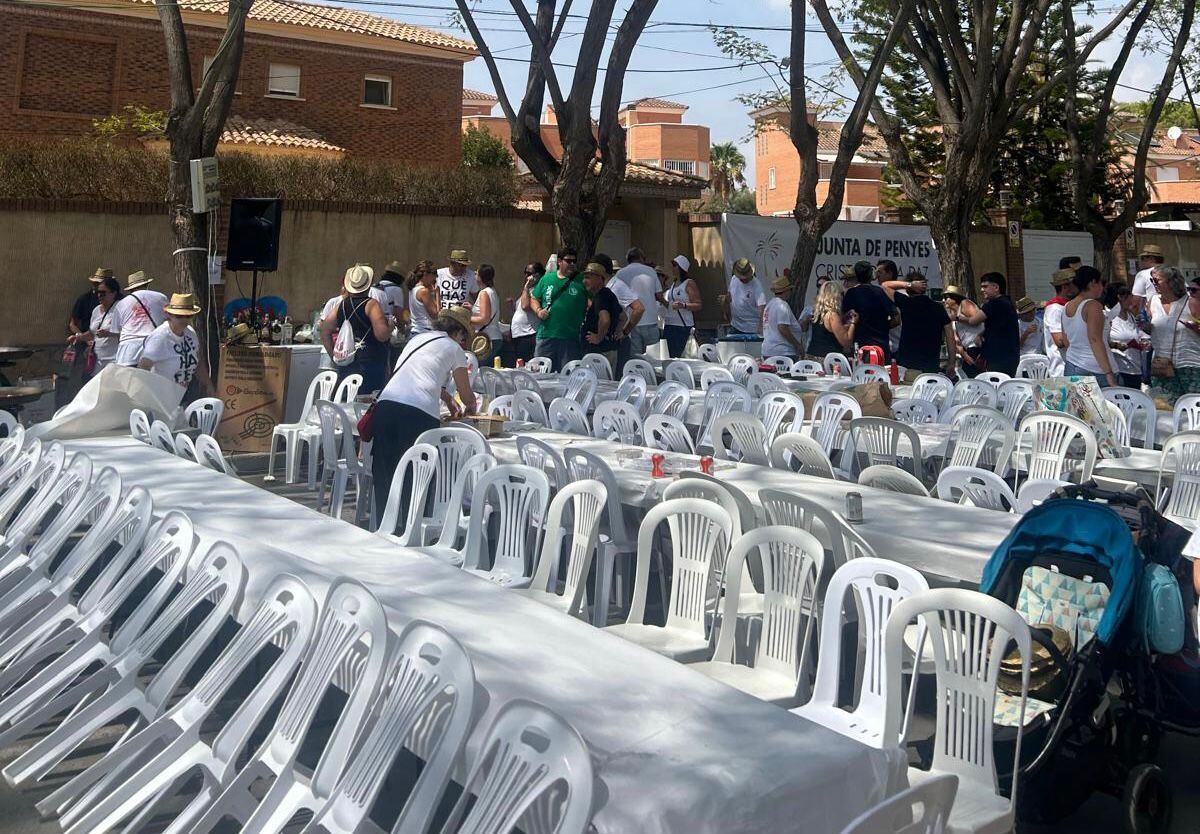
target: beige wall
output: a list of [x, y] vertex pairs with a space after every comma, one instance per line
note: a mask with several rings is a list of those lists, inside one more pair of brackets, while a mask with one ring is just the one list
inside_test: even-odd
[[1158, 245], [1162, 248], [1167, 264], [1179, 267], [1188, 278], [1200, 274], [1200, 231], [1179, 231], [1157, 230], [1138, 228], [1136, 234], [1138, 247], [1150, 244]]

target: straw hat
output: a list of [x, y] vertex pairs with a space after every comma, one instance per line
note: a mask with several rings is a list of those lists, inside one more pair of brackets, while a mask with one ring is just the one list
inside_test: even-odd
[[234, 325], [227, 331], [226, 338], [226, 344], [243, 344], [252, 345], [258, 343], [257, 335], [251, 326], [243, 321]]
[[1030, 312], [1036, 309], [1036, 305], [1034, 301], [1027, 296], [1022, 296], [1016, 303], [1016, 310], [1018, 314]]
[[467, 250], [463, 249], [452, 249], [449, 254], [448, 260], [454, 262], [465, 265], [470, 265], [471, 262]]
[[793, 285], [791, 279], [787, 276], [778, 277], [772, 284], [771, 287], [773, 293], [778, 294], [791, 291]]
[[1072, 282], [1076, 274], [1074, 270], [1068, 269], [1063, 269], [1053, 272], [1050, 283], [1056, 288], [1064, 286]]
[[168, 304], [164, 306], [164, 312], [172, 315], [181, 316], [190, 316], [195, 315], [201, 312], [201, 308], [195, 301], [193, 294], [189, 293], [173, 293]]
[[606, 280], [611, 276], [604, 264], [598, 261], [593, 261], [588, 263], [584, 271], [586, 273], [584, 274], [591, 273], [598, 275]]
[[113, 277], [113, 270], [105, 268], [97, 268], [94, 273], [90, 276], [88, 280], [97, 284], [101, 283], [104, 279]]
[[1160, 246], [1152, 244], [1144, 244], [1139, 251], [1139, 257], [1148, 256], [1163, 257], [1163, 251]]
[[385, 273], [389, 272], [399, 276], [404, 276], [406, 272], [403, 266], [397, 261], [393, 261], [384, 269]]
[[942, 294], [943, 297], [949, 297], [961, 301], [966, 299], [966, 293], [959, 287], [955, 285], [948, 285], [943, 289]]
[[754, 277], [756, 271], [754, 266], [747, 258], [743, 257], [736, 260], [733, 265], [733, 273], [737, 276], [745, 278], [750, 278]]
[[444, 310], [439, 314], [439, 318], [451, 318], [463, 326], [468, 334], [469, 349], [479, 359], [486, 359], [492, 352], [491, 340], [484, 334], [476, 334], [470, 320], [471, 315], [470, 311], [462, 307], [455, 307]]
[[347, 269], [344, 277], [343, 286], [346, 291], [353, 295], [364, 293], [370, 288], [373, 278], [373, 272], [370, 267], [362, 264], [357, 264]]
[[127, 284], [123, 291], [128, 292], [148, 285], [154, 281], [154, 278], [148, 275], [142, 270], [138, 270], [127, 277]]

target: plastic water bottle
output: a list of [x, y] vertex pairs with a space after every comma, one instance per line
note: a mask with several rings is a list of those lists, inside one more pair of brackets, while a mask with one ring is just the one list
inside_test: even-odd
[[500, 356], [496, 356], [493, 360], [493, 367], [496, 369], [502, 369], [502, 360]]

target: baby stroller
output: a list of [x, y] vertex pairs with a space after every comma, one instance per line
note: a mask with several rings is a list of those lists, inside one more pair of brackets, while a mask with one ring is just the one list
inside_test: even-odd
[[[1164, 565], [1180, 589], [1179, 636], [1192, 620], [1182, 615], [1185, 600], [1194, 601], [1189, 564], [1186, 582], [1179, 582], [1186, 531], [1160, 517], [1146, 492], [1109, 492], [1089, 484], [1064, 487], [1054, 498], [1025, 514], [987, 563], [979, 589], [1012, 605], [1032, 627], [1035, 649], [1020, 766], [1019, 820], [1052, 824], [1071, 813], [1095, 791], [1105, 791], [1122, 799], [1125, 829], [1133, 834], [1167, 831], [1173, 806], [1167, 779], [1154, 762], [1161, 733], [1166, 729], [1195, 733], [1200, 724], [1193, 716], [1170, 716], [1158, 667], [1159, 655], [1142, 631], [1148, 565]], [[996, 760], [1003, 787], [1011, 785], [1019, 701], [1019, 670], [1015, 697], [999, 696], [996, 718]], [[1196, 636], [1188, 634], [1186, 642], [1194, 650]], [[1165, 574], [1157, 568], [1152, 573], [1158, 582]]]

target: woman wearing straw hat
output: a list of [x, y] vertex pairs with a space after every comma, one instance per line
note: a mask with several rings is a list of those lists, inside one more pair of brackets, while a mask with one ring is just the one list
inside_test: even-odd
[[194, 378], [198, 379], [202, 393], [209, 393], [213, 387], [200, 353], [198, 337], [191, 324], [194, 317], [200, 310], [191, 293], [175, 293], [164, 307], [166, 320], [155, 329], [146, 340], [138, 366], [169, 379], [186, 390]]
[[[433, 331], [414, 336], [409, 340], [379, 396], [373, 419], [372, 474], [377, 516], [383, 517], [397, 464], [422, 433], [440, 426], [441, 405], [445, 404], [453, 418], [459, 416], [461, 409], [470, 414], [476, 411], [476, 398], [471, 388], [465, 350], [471, 350], [479, 358], [486, 357], [493, 350], [489, 339], [476, 337], [470, 323], [471, 313], [464, 306], [443, 311], [434, 322]], [[399, 519], [407, 517], [410, 483], [402, 484]], [[452, 380], [462, 402], [462, 409], [446, 390]], [[379, 530], [390, 535], [394, 530]]]
[[155, 280], [140, 270], [128, 276], [124, 296], [114, 307], [110, 332], [119, 333], [119, 341], [114, 363], [132, 367], [138, 365], [145, 341], [154, 330], [164, 322], [167, 297], [162, 293], [144, 288]]
[[391, 332], [391, 327], [379, 302], [370, 295], [373, 274], [369, 267], [357, 263], [346, 271], [343, 282], [345, 295], [335, 309], [321, 321], [321, 340], [330, 357], [334, 356], [334, 338], [345, 321], [350, 323], [355, 343], [358, 347], [351, 362], [337, 367], [338, 382], [353, 373], [362, 375], [361, 393], [377, 392], [384, 383], [387, 372], [388, 348]]
[[762, 330], [763, 337], [762, 352], [763, 357], [776, 356], [786, 356], [793, 359], [799, 358], [804, 352], [804, 346], [801, 340], [801, 327], [787, 300], [792, 291], [792, 283], [789, 276], [781, 276], [774, 281], [771, 287], [774, 297], [764, 306]]

